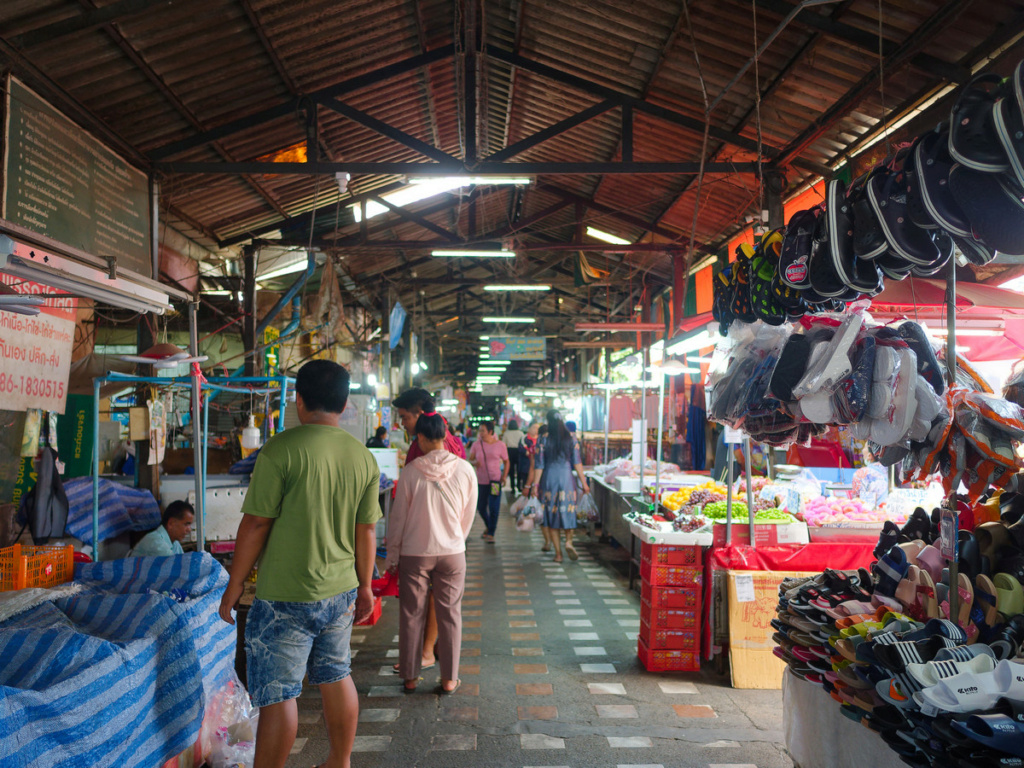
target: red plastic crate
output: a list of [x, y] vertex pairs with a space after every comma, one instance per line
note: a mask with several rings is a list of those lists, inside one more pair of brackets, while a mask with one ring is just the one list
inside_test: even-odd
[[642, 638], [638, 640], [638, 656], [640, 661], [647, 670], [652, 672], [663, 671], [699, 671], [700, 667], [699, 653], [695, 650], [657, 649], [651, 649]]
[[699, 609], [701, 605], [701, 595], [700, 590], [690, 587], [663, 587], [653, 586], [646, 581], [641, 581], [641, 597], [643, 602], [647, 602], [654, 608], [659, 609], [663, 608], [678, 609]]
[[702, 564], [703, 552], [702, 547], [658, 544], [642, 542], [641, 560], [656, 565], [691, 566], [698, 566]]
[[653, 628], [680, 629], [696, 629], [700, 627], [700, 613], [695, 610], [687, 610], [660, 608], [655, 608], [648, 602], [642, 600], [642, 607], [641, 614], [644, 620]]
[[375, 600], [373, 609], [370, 615], [364, 620], [356, 622], [357, 625], [364, 626], [375, 625], [382, 615], [382, 598], [378, 596]]
[[642, 580], [654, 586], [666, 585], [671, 586], [700, 586], [703, 581], [703, 567], [660, 565], [656, 565], [642, 560], [640, 570]]
[[646, 617], [642, 616], [639, 637], [652, 649], [690, 650], [695, 651], [699, 649], [700, 639], [700, 628], [686, 629], [671, 629], [652, 627], [649, 622], [645, 621]]

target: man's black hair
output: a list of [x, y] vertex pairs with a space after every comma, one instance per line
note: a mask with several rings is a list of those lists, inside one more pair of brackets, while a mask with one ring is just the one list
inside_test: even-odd
[[404, 410], [419, 410], [426, 413], [435, 412], [435, 405], [433, 397], [427, 390], [420, 388], [413, 388], [404, 391], [392, 401], [392, 405], [396, 408], [400, 408]]
[[416, 435], [423, 434], [429, 441], [439, 441], [445, 438], [447, 431], [444, 419], [436, 413], [432, 416], [420, 415], [417, 419], [415, 430]]
[[184, 500], [177, 500], [170, 503], [163, 512], [161, 524], [166, 528], [168, 522], [172, 519], [184, 519], [188, 513], [195, 514], [195, 510], [191, 504]]
[[338, 414], [344, 411], [349, 396], [350, 386], [350, 374], [345, 368], [331, 361], [325, 360], [314, 360], [303, 365], [297, 373], [295, 386], [297, 394], [302, 397], [306, 410], [313, 412], [324, 412]]
[[518, 421], [514, 419], [510, 419], [507, 426], [508, 430], [515, 431], [519, 429]]
[[382, 426], [377, 428], [375, 434], [377, 438], [384, 438], [387, 434], [387, 429]]

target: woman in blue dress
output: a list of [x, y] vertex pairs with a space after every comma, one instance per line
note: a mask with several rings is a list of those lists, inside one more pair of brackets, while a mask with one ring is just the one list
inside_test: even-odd
[[542, 551], [555, 551], [554, 562], [562, 562], [560, 539], [564, 536], [566, 553], [571, 560], [576, 560], [578, 556], [572, 541], [577, 522], [576, 513], [577, 492], [573, 474], [575, 468], [583, 493], [589, 493], [589, 486], [583, 471], [578, 442], [569, 432], [559, 413], [553, 409], [547, 413], [548, 433], [537, 441], [534, 471], [529, 481], [531, 494], [536, 493], [543, 506], [542, 530], [546, 541]]

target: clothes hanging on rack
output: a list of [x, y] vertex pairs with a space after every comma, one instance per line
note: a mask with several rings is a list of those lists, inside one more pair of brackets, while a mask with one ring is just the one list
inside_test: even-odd
[[691, 446], [691, 453], [694, 469], [704, 469], [706, 460], [706, 412], [704, 408], [704, 399], [703, 388], [698, 389], [697, 385], [691, 386], [690, 401], [687, 417], [686, 442]]
[[627, 431], [631, 429], [632, 419], [640, 417], [639, 412], [634, 416], [635, 406], [633, 399], [621, 395], [611, 398], [609, 406], [609, 431]]

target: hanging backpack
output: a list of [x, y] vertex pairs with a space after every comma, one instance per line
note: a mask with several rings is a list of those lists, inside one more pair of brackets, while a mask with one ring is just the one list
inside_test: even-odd
[[69, 509], [69, 505], [63, 484], [56, 466], [57, 454], [51, 447], [42, 448], [38, 461], [38, 479], [36, 485], [23, 497], [18, 517], [21, 521], [26, 522], [36, 546], [46, 544], [50, 538], [60, 538], [64, 536]]

